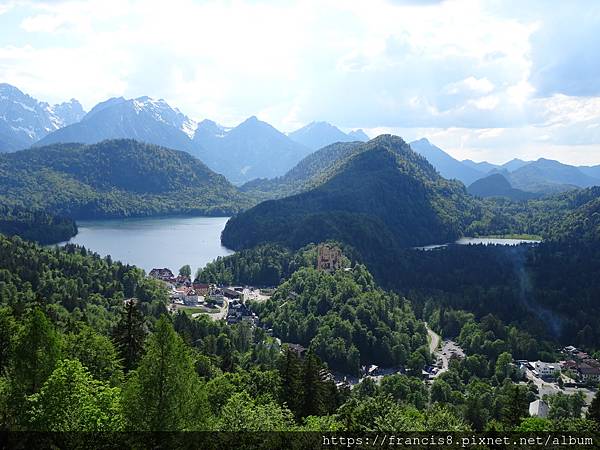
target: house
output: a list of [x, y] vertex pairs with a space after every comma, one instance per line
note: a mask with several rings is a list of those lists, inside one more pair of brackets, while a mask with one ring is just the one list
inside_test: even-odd
[[529, 413], [531, 417], [547, 418], [549, 413], [549, 405], [543, 400], [535, 400], [529, 404]]
[[195, 282], [192, 285], [193, 289], [201, 295], [206, 296], [210, 293], [212, 289], [210, 284]]
[[150, 271], [149, 275], [150, 277], [164, 281], [174, 281], [175, 277], [173, 273], [170, 269], [166, 268], [154, 268]]
[[210, 303], [213, 303], [219, 306], [223, 306], [227, 300], [225, 296], [217, 294], [210, 294], [207, 298]]
[[205, 299], [200, 295], [192, 288], [184, 286], [182, 286], [173, 290], [171, 294], [171, 300], [175, 302], [180, 302], [187, 306], [196, 306]]
[[224, 296], [225, 296], [232, 299], [243, 299], [243, 293], [238, 290], [242, 288], [228, 287], [222, 287], [221, 290]]
[[244, 304], [237, 300], [235, 300], [230, 303], [227, 314], [227, 324], [232, 325], [241, 322], [241, 321], [248, 322], [253, 326], [257, 325], [258, 317]]
[[189, 276], [182, 275], [178, 275], [175, 279], [175, 283], [180, 286], [183, 285], [189, 287], [193, 286], [192, 285], [191, 280]]
[[575, 347], [573, 346], [566, 346], [565, 348], [564, 346], [563, 353], [570, 355], [572, 355], [579, 350]]
[[196, 306], [204, 300], [204, 298], [198, 294], [195, 290], [191, 289], [189, 289], [186, 294], [183, 298], [184, 305], [189, 306]]
[[317, 269], [323, 271], [330, 272], [330, 273], [342, 268], [342, 253], [340, 249], [336, 246], [328, 244], [320, 244], [317, 248]]
[[573, 353], [573, 357], [577, 360], [581, 360], [579, 361], [585, 360], [590, 358], [589, 354], [585, 352], [578, 350], [577, 350]]
[[364, 366], [362, 367], [364, 375], [367, 376], [373, 376], [377, 375], [377, 371], [379, 370], [379, 366], [375, 365], [370, 365], [368, 366]]
[[577, 371], [577, 369], [578, 365], [576, 361], [572, 360], [564, 360], [566, 361], [562, 361], [559, 363], [562, 370], [566, 370]]
[[582, 359], [582, 363], [595, 367], [600, 367], [600, 361], [590, 357], [583, 360]]
[[581, 381], [588, 382], [596, 382], [600, 381], [600, 366], [591, 364], [587, 362], [583, 362], [578, 366], [577, 371], [579, 375]]
[[560, 372], [560, 368], [559, 364], [555, 363], [551, 363], [539, 361], [533, 363], [535, 371], [539, 374], [541, 378], [550, 377], [554, 376]]

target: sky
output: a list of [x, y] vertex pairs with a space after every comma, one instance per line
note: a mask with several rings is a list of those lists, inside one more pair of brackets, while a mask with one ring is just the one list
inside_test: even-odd
[[230, 127], [254, 114], [286, 133], [315, 120], [325, 120], [345, 130], [362, 128], [372, 137], [382, 133], [395, 133], [408, 140], [425, 137], [457, 158], [501, 163], [513, 158], [532, 159], [546, 157], [573, 164], [600, 164], [600, 2], [593, 0], [491, 0], [487, 1], [463, 0], [233, 0], [227, 1], [163, 0], [0, 0], [0, 80], [14, 85], [35, 98], [55, 104], [76, 97], [87, 111], [99, 102], [113, 96], [162, 98], [195, 120], [209, 118]]

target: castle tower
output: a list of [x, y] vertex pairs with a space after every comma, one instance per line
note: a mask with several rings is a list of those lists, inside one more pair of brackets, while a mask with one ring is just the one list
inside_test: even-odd
[[331, 273], [332, 273], [341, 268], [342, 268], [342, 253], [340, 249], [336, 246], [328, 244], [319, 244], [317, 248], [317, 269]]

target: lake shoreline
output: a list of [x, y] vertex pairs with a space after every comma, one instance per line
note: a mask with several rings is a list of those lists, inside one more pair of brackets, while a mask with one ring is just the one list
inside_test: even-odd
[[212, 218], [231, 218], [233, 214], [228, 215], [220, 212], [221, 213], [213, 215], [209, 214], [187, 214], [183, 213], [169, 214], [147, 215], [121, 216], [109, 216], [90, 218], [79, 218], [67, 217], [75, 223], [75, 234], [71, 235], [68, 240], [64, 240], [42, 244], [45, 246], [53, 246], [57, 245], [60, 246], [64, 245], [74, 238], [79, 234], [79, 223], [97, 222], [122, 221], [153, 219], [174, 219], [197, 218], [203, 217]]
[[55, 246], [63, 246], [67, 244], [74, 244], [82, 246], [102, 256], [110, 255], [112, 259], [137, 266], [148, 272], [155, 267], [166, 267], [176, 272], [184, 265], [188, 264], [195, 269], [201, 268], [218, 257], [230, 255], [233, 251], [221, 245], [221, 233], [229, 217], [173, 215], [163, 216], [81, 220], [77, 220], [78, 234], [65, 242], [53, 244]]

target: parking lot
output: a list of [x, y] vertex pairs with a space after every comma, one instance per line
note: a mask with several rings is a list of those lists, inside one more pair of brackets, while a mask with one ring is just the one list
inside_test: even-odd
[[449, 340], [444, 340], [441, 345], [441, 349], [439, 349], [433, 354], [436, 359], [436, 366], [438, 367], [438, 371], [433, 375], [434, 378], [438, 376], [442, 373], [448, 370], [449, 362], [452, 357], [464, 358], [465, 354], [463, 350], [456, 342]]

